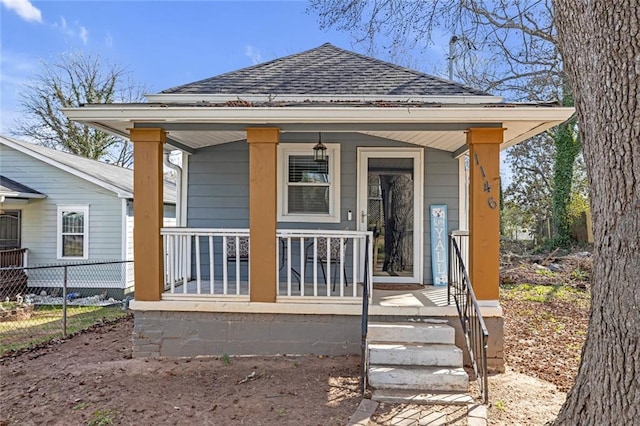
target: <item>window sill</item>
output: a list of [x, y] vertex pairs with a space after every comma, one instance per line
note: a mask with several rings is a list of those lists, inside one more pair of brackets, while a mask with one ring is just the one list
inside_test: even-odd
[[289, 215], [282, 215], [278, 214], [277, 221], [280, 222], [287, 222], [310, 223], [340, 223], [340, 218], [334, 215], [297, 215], [293, 214]]

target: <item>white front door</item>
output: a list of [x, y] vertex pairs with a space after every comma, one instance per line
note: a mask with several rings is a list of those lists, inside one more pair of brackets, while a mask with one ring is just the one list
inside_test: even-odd
[[373, 281], [383, 283], [422, 283], [423, 259], [422, 252], [423, 242], [423, 150], [419, 148], [358, 148], [358, 214], [357, 218], [358, 230], [374, 232], [373, 247]]

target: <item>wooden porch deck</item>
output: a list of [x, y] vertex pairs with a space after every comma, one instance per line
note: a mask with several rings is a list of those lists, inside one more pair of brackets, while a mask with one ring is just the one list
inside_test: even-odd
[[[372, 306], [389, 307], [414, 307], [418, 308], [433, 307], [447, 307], [447, 286], [440, 286], [426, 285], [420, 289], [397, 290], [373, 290]], [[211, 293], [211, 282], [207, 280], [202, 280], [198, 292], [197, 282], [193, 280], [187, 283], [185, 293], [183, 284], [176, 285], [173, 293], [166, 292], [163, 294], [176, 296], [185, 295], [191, 296], [200, 295], [207, 297], [215, 297], [242, 296], [249, 297], [249, 287], [247, 281], [241, 281], [238, 292], [236, 281], [229, 282], [227, 286], [227, 296], [223, 296], [223, 281], [215, 280], [213, 289]], [[301, 297], [333, 297], [343, 302], [351, 302], [359, 304], [362, 296], [362, 286], [359, 282], [356, 287], [356, 293], [354, 297], [352, 283], [344, 287], [342, 295], [340, 291], [340, 283], [337, 282], [334, 290], [332, 285], [327, 286], [324, 282], [319, 282], [317, 286], [317, 293], [314, 293], [314, 283], [305, 283], [303, 294], [297, 282], [292, 282], [290, 298]], [[288, 282], [279, 282], [279, 297], [286, 297], [288, 293]]]

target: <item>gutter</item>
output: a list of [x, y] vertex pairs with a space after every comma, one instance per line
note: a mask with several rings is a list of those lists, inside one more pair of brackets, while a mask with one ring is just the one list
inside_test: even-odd
[[539, 122], [556, 121], [563, 122], [575, 112], [575, 108], [559, 107], [511, 107], [489, 108], [480, 106], [424, 108], [415, 107], [409, 108], [377, 108], [365, 107], [359, 108], [337, 107], [298, 107], [294, 108], [272, 107], [179, 107], [171, 106], [163, 107], [139, 104], [123, 106], [111, 105], [90, 106], [75, 108], [62, 108], [63, 113], [71, 120], [88, 123], [111, 121], [128, 123], [156, 121], [161, 125], [166, 122], [179, 123], [219, 123], [228, 124], [239, 123], [245, 125], [260, 125], [298, 123], [311, 123], [315, 124], [326, 123], [382, 123], [391, 124], [414, 123], [500, 122], [512, 121]]

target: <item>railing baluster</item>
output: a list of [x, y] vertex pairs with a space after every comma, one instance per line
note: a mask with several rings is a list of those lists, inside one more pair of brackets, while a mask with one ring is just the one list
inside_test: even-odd
[[344, 242], [344, 238], [340, 237], [340, 261], [338, 266], [339, 266], [337, 273], [339, 274], [340, 278], [340, 297], [344, 297]]
[[291, 241], [291, 237], [287, 237], [287, 296], [291, 296], [291, 286], [292, 270], [292, 266]]
[[190, 237], [189, 235], [185, 235], [182, 249], [183, 253], [183, 260], [182, 264], [183, 266], [182, 270], [183, 282], [183, 293], [186, 294], [188, 289], [187, 290], [188, 284], [188, 278], [186, 272], [186, 265], [188, 261], [188, 253], [187, 248], [188, 244], [190, 241]]
[[326, 281], [327, 291], [327, 296], [331, 296], [331, 284], [330, 286], [331, 280], [331, 237], [327, 237], [326, 240], [326, 277], [327, 283]]
[[235, 260], [236, 266], [235, 264], [236, 274], [236, 295], [240, 295], [240, 280], [241, 276], [240, 269], [240, 237], [236, 235], [235, 240]]
[[223, 289], [222, 294], [225, 295], [227, 294], [228, 276], [228, 259], [227, 240], [227, 236], [223, 234]]
[[194, 238], [195, 242], [196, 262], [196, 290], [198, 295], [201, 294], [201, 265], [200, 260], [201, 262], [200, 253], [200, 238], [197, 234]]
[[214, 294], [215, 278], [215, 267], [214, 244], [214, 236], [210, 235], [208, 238], [209, 250], [209, 265], [210, 287], [210, 294]]
[[168, 249], [168, 259], [169, 275], [170, 289], [170, 293], [175, 293], [175, 282], [174, 267], [175, 261], [174, 257], [176, 256], [174, 246], [175, 235], [167, 235]]
[[317, 267], [318, 253], [317, 247], [318, 237], [314, 235], [313, 240], [313, 276], [314, 292], [314, 296], [317, 297], [318, 295]]
[[300, 280], [300, 296], [304, 296], [305, 285], [304, 281], [305, 271], [305, 255], [306, 255], [304, 247], [304, 237], [300, 237], [300, 274], [299, 272]]
[[352, 281], [353, 285], [352, 292], [352, 296], [355, 297], [357, 296], [357, 248], [360, 239], [353, 237], [352, 240]]

